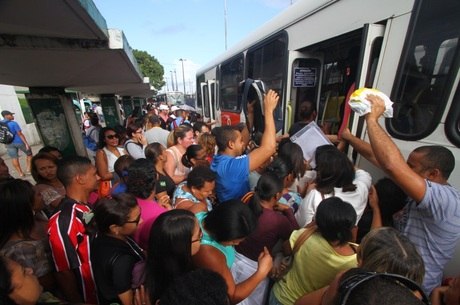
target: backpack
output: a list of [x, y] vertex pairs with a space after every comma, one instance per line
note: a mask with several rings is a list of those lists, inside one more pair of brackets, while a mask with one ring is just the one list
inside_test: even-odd
[[11, 131], [9, 127], [7, 122], [3, 121], [0, 121], [0, 143], [7, 144], [13, 143], [12, 142], [14, 138], [14, 134]]
[[87, 148], [92, 151], [97, 151], [97, 143], [91, 137], [92, 132], [97, 128], [93, 128], [88, 135], [84, 134], [82, 134], [83, 138], [83, 142], [86, 148]]

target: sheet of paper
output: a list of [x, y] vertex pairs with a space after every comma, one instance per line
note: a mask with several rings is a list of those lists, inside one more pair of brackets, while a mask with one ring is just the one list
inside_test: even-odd
[[315, 158], [314, 159], [316, 148], [323, 145], [332, 145], [332, 144], [321, 130], [317, 124], [313, 121], [300, 130], [290, 138], [292, 142], [297, 143], [302, 149], [305, 160], [309, 161], [311, 167], [314, 168], [316, 167]]

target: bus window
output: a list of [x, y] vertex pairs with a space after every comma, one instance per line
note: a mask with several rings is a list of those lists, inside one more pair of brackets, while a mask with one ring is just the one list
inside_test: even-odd
[[203, 97], [201, 91], [201, 83], [204, 82], [204, 75], [200, 75], [199, 77], [198, 75], [196, 86], [197, 84], [196, 95], [197, 93], [196, 102], [196, 107], [198, 110], [202, 110], [203, 108]]
[[[278, 131], [283, 128], [283, 92], [282, 88], [284, 88], [283, 80], [287, 78], [285, 76], [287, 69], [287, 36], [284, 32], [254, 48], [249, 50], [247, 54], [247, 77], [256, 80], [262, 80], [265, 84], [267, 89], [271, 89], [276, 90], [280, 97], [280, 101], [274, 113], [276, 129]], [[255, 107], [254, 120], [254, 126], [257, 131], [263, 131], [263, 117], [259, 107]]]
[[221, 104], [222, 111], [239, 112], [241, 111], [241, 105], [239, 105], [238, 91], [238, 87], [239, 83], [243, 80], [244, 66], [243, 54], [241, 54], [227, 62], [222, 64], [220, 68], [220, 94]]
[[455, 56], [458, 52], [458, 39], [460, 35], [460, 2], [455, 0], [431, 0], [422, 1], [418, 15], [414, 17], [412, 36], [408, 40], [405, 55], [400, 63], [398, 74], [401, 76], [396, 79], [392, 96], [394, 103], [394, 118], [386, 121], [387, 129], [394, 138], [408, 140], [417, 140], [423, 138], [432, 133], [439, 124], [447, 103], [457, 71], [453, 64]]

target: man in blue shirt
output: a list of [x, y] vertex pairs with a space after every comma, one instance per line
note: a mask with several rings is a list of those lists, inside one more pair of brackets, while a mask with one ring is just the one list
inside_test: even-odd
[[273, 113], [280, 97], [274, 90], [269, 90], [264, 98], [264, 105], [265, 115], [264, 119], [265, 127], [260, 146], [252, 151], [247, 155], [242, 155], [246, 149], [241, 132], [233, 126], [227, 126], [217, 127], [217, 131], [216, 141], [218, 148], [218, 154], [214, 157], [210, 168], [217, 174], [216, 185], [216, 194], [220, 203], [233, 199], [239, 199], [250, 190], [249, 183], [249, 172], [259, 167], [271, 157], [276, 152], [276, 133]]
[[14, 113], [7, 110], [0, 112], [12, 133], [13, 133], [14, 137], [12, 143], [6, 145], [7, 149], [7, 153], [12, 160], [13, 165], [20, 177], [25, 177], [24, 173], [22, 170], [20, 165], [18, 151], [21, 150], [26, 154], [27, 158], [27, 169], [26, 173], [30, 174], [31, 163], [32, 157], [32, 152], [30, 147], [18, 123], [14, 121]]

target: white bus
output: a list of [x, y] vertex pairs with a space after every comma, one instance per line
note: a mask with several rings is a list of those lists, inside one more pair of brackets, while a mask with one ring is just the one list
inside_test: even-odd
[[177, 91], [171, 91], [163, 93], [158, 93], [155, 98], [157, 102], [166, 104], [170, 106], [177, 105], [182, 105], [186, 102], [185, 101], [184, 93]]
[[[278, 132], [286, 132], [297, 119], [298, 104], [307, 99], [316, 102], [318, 111], [318, 123], [329, 126], [335, 133], [341, 124], [343, 102], [353, 87], [375, 87], [388, 94], [394, 102], [394, 118], [385, 120], [386, 129], [406, 157], [415, 147], [428, 144], [436, 144], [448, 147], [456, 157], [456, 169], [449, 179], [452, 184], [460, 189], [460, 98], [459, 75], [460, 0], [299, 0], [279, 15], [268, 22], [234, 47], [197, 71], [197, 108], [202, 110], [203, 118], [216, 120], [218, 124], [234, 124], [245, 120], [246, 98], [243, 84], [247, 79], [262, 80], [267, 87], [277, 91], [281, 98], [275, 117]], [[353, 133], [367, 140], [363, 119], [351, 114], [348, 125]], [[359, 166], [378, 176], [378, 171], [353, 152], [348, 152]], [[262, 114], [254, 116], [262, 120]]]
[[[460, 26], [460, 0], [299, 0], [279, 15], [254, 32], [233, 48], [197, 71], [197, 108], [202, 109], [204, 118], [216, 120], [218, 124], [234, 124], [245, 120], [247, 92], [241, 84], [249, 84], [248, 79], [264, 81], [266, 87], [276, 90], [281, 98], [275, 116], [278, 133], [286, 132], [297, 119], [298, 105], [305, 100], [315, 101], [318, 109], [317, 123], [329, 126], [334, 133], [341, 124], [343, 103], [352, 88], [375, 87], [388, 94], [394, 103], [394, 118], [384, 120], [386, 129], [406, 157], [415, 148], [422, 145], [436, 144], [449, 148], [456, 156], [456, 167], [449, 180], [456, 188], [460, 188], [460, 61], [459, 48]], [[353, 133], [368, 141], [363, 119], [351, 114], [348, 124]], [[349, 150], [350, 155], [358, 166], [367, 170], [376, 178], [383, 174], [354, 152]], [[455, 258], [446, 269], [446, 275], [454, 275], [460, 262], [460, 246]], [[260, 113], [256, 118], [263, 119]]]

